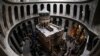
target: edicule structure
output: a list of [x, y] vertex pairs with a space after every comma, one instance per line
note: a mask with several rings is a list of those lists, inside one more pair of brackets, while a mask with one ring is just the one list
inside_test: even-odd
[[[41, 22], [37, 25], [36, 26], [37, 30], [39, 31], [38, 34], [38, 38], [42, 46], [43, 45], [45, 49], [45, 51], [51, 52], [52, 53], [51, 56], [58, 56], [58, 53], [56, 52], [61, 52], [57, 50], [61, 50], [59, 46], [60, 42], [62, 41], [63, 29], [64, 28], [61, 28], [58, 26], [54, 24], [50, 23], [50, 16], [48, 11], [44, 10], [40, 12], [39, 13], [40, 17], [39, 15], [39, 22]], [[55, 48], [55, 46], [58, 46], [58, 48]], [[47, 49], [47, 50], [46, 51], [46, 49]], [[55, 49], [56, 49], [56, 50], [55, 51]], [[55, 52], [55, 53], [54, 54], [54, 52]]]

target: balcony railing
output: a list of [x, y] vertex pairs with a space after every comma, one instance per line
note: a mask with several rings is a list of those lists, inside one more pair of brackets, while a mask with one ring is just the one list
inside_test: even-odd
[[2, 15], [3, 19], [2, 22], [4, 22], [0, 25], [4, 26], [1, 28], [6, 29], [2, 31], [5, 35], [5, 31], [9, 29], [12, 25], [16, 24], [16, 22], [21, 20], [30, 18], [39, 13], [37, 12], [41, 10], [44, 8], [48, 10], [49, 12], [50, 10], [50, 15], [62, 15], [68, 18], [70, 18], [74, 20], [77, 20], [81, 22], [82, 21], [85, 25], [85, 21], [86, 22], [88, 26], [92, 26], [90, 25], [92, 22], [93, 18], [90, 18], [95, 14], [93, 14], [95, 9], [93, 10], [89, 8], [93, 6], [89, 5], [92, 3], [81, 3], [83, 4], [77, 3], [72, 3], [74, 4], [70, 3], [30, 3], [26, 4], [28, 3], [24, 4], [11, 4], [7, 3], [3, 5], [2, 8]]

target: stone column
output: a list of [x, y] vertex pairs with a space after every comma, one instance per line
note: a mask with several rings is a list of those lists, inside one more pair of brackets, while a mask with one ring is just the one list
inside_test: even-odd
[[72, 3], [70, 6], [70, 16], [72, 19], [73, 16], [73, 14], [74, 10], [73, 12], [74, 8], [74, 5]]
[[62, 26], [64, 29], [65, 23], [65, 19], [62, 19]]
[[38, 11], [40, 11], [40, 5], [42, 4], [37, 4], [38, 8]]
[[31, 20], [32, 24], [32, 30], [35, 31], [35, 27], [34, 20]]
[[26, 5], [24, 5], [24, 15], [25, 17], [23, 18], [27, 19], [27, 14]]
[[59, 18], [56, 18], [57, 23], [55, 24], [59, 25]]
[[14, 42], [19, 49], [20, 49], [20, 46], [15, 38], [15, 37], [12, 33], [11, 36]]
[[11, 49], [15, 50], [16, 53], [19, 53], [15, 47], [12, 43], [10, 39], [9, 40], [9, 45], [13, 48]]
[[48, 10], [47, 9], [47, 4], [45, 2], [44, 7], [44, 9]]
[[20, 53], [22, 52], [22, 50], [20, 46], [15, 38], [15, 36], [13, 34], [11, 35], [12, 39], [17, 47]]
[[5, 9], [6, 7], [6, 21], [8, 26], [8, 30], [11, 26], [9, 19], [8, 10], [8, 6], [6, 5]]
[[[1, 18], [0, 21], [0, 25], [3, 32], [4, 37], [6, 34], [7, 29], [5, 28], [3, 18]], [[2, 13], [0, 16], [3, 16]]]
[[80, 18], [79, 19], [80, 15], [80, 5], [77, 5], [77, 10], [76, 15], [77, 13], [76, 18], [78, 21]]
[[10, 7], [12, 8], [12, 19], [14, 25], [16, 23], [15, 18], [14, 7], [15, 6]]
[[20, 20], [21, 19], [21, 15], [20, 6], [18, 6], [18, 19]]
[[63, 15], [67, 14], [66, 13], [66, 4], [63, 4]]
[[30, 15], [32, 18], [33, 14], [33, 4], [31, 4], [30, 7]]
[[85, 21], [85, 5], [83, 5], [82, 17], [82, 21]]
[[55, 4], [51, 3], [50, 6], [51, 6], [50, 10], [51, 10], [50, 14], [53, 14], [53, 5]]
[[60, 13], [60, 4], [59, 3], [55, 4], [57, 5], [57, 15], [61, 14]]

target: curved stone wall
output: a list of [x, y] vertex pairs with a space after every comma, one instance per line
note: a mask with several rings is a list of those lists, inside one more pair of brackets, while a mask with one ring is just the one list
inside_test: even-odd
[[50, 14], [53, 15], [65, 15], [66, 17], [74, 19], [79, 20], [91, 27], [92, 22], [94, 13], [95, 13], [95, 8], [97, 7], [92, 5], [93, 3], [94, 5], [96, 1], [88, 3], [19, 3], [21, 4], [17, 3], [19, 4], [15, 3], [17, 4], [4, 3], [2, 7], [2, 18], [4, 18], [0, 21], [4, 22], [0, 25], [4, 27], [1, 28], [6, 30], [1, 31], [5, 34], [5, 31], [8, 30], [10, 30], [8, 29], [18, 21], [32, 17], [37, 14], [38, 14], [38, 11], [42, 10], [44, 8], [48, 10], [49, 12], [50, 10]]
[[[39, 18], [37, 17], [37, 16], [30, 19], [26, 19], [22, 21], [21, 21], [12, 27], [13, 28], [9, 30], [9, 35], [8, 33], [5, 39], [5, 45], [7, 49], [8, 50], [12, 50], [17, 54], [12, 53], [15, 55], [23, 55], [22, 51], [24, 50], [22, 49], [23, 47], [22, 43], [24, 40], [27, 35], [28, 37], [28, 34], [32, 33], [35, 29], [36, 25], [38, 22], [39, 21], [35, 21]], [[79, 23], [79, 22], [62, 17], [64, 18], [61, 17], [53, 16], [52, 15], [51, 20], [52, 23], [62, 27], [65, 29], [65, 33], [64, 31], [65, 35], [64, 33], [63, 39], [64, 37], [65, 39], [68, 34], [69, 31], [70, 33], [71, 28], [74, 24], [78, 24], [78, 28], [80, 25], [83, 29], [84, 28], [85, 32], [84, 31], [85, 35], [85, 38], [87, 38], [88, 34], [87, 35], [88, 31], [85, 29], [86, 28]], [[81, 29], [82, 32], [84, 30], [82, 29]], [[11, 54], [10, 54], [8, 55], [13, 55]], [[70, 23], [71, 22], [73, 23]]]

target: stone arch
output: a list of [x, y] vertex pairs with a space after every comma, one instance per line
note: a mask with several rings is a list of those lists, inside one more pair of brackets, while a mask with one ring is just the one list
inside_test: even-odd
[[45, 9], [44, 8], [44, 4], [41, 4], [40, 7], [41, 10]]
[[85, 8], [85, 20], [88, 24], [89, 23], [90, 17], [90, 12], [89, 5], [86, 5]]
[[33, 30], [32, 26], [32, 22], [30, 21], [28, 21], [27, 24], [28, 29], [27, 29], [29, 34], [30, 32], [32, 35]]
[[55, 3], [53, 6], [53, 12], [56, 13], [57, 13], [57, 5]]
[[30, 15], [30, 5], [27, 5], [26, 9], [27, 11], [27, 15]]
[[15, 19], [18, 20], [18, 7], [16, 6], [15, 5], [14, 10]]
[[73, 16], [76, 17], [77, 15], [77, 5], [74, 5], [74, 7]]
[[62, 18], [56, 18], [59, 19], [58, 24], [60, 26], [61, 26], [63, 22], [62, 23]]
[[19, 25], [16, 29], [17, 29], [18, 33], [19, 36], [23, 38], [24, 38], [22, 33], [21, 28]]
[[66, 33], [68, 29], [67, 28], [69, 25], [69, 20], [65, 20], [65, 24], [64, 27]]
[[33, 14], [37, 14], [38, 12], [37, 5], [35, 5], [37, 4], [33, 5]]
[[20, 8], [21, 14], [21, 18], [25, 17], [24, 16], [24, 6], [21, 6]]
[[60, 4], [60, 13], [63, 13], [63, 6], [64, 5]]
[[79, 17], [80, 21], [82, 18], [83, 12], [82, 14], [83, 10], [83, 6], [81, 4], [80, 7]]
[[24, 37], [26, 37], [28, 32], [27, 30], [27, 26], [26, 23], [22, 23], [22, 32]]
[[66, 6], [66, 14], [68, 14], [69, 16], [70, 12], [70, 5], [68, 3]]
[[50, 11], [50, 4], [47, 4], [47, 10]]

